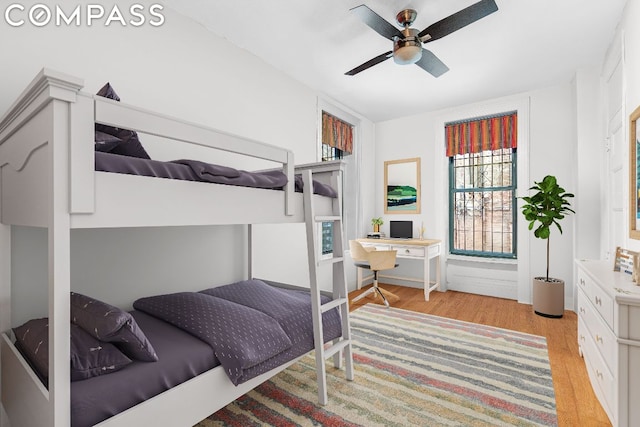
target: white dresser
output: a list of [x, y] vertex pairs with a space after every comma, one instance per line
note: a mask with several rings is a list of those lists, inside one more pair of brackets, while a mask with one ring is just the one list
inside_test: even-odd
[[591, 383], [596, 395], [607, 413], [613, 426], [627, 427], [640, 426], [640, 287], [633, 283], [629, 274], [613, 272], [613, 261], [579, 260], [577, 264], [578, 268], [578, 344], [586, 365]]

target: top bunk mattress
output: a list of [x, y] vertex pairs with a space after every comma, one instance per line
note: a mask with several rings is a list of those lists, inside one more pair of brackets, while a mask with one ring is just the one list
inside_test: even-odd
[[[191, 160], [161, 161], [128, 156], [105, 152], [95, 151], [95, 171], [181, 180], [213, 183], [247, 187], [277, 190], [282, 190], [287, 183], [287, 176], [282, 172], [277, 170], [258, 172], [249, 172], [228, 167]], [[337, 193], [332, 187], [314, 180], [314, 193], [320, 195], [333, 198], [337, 197]], [[300, 193], [303, 189], [303, 183], [301, 175], [295, 175], [295, 190]]]

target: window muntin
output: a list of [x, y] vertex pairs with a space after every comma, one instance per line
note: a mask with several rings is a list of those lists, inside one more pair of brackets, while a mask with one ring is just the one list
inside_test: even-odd
[[454, 254], [506, 258], [516, 258], [516, 148], [503, 148], [501, 149], [454, 155], [449, 158], [450, 186], [450, 252]]

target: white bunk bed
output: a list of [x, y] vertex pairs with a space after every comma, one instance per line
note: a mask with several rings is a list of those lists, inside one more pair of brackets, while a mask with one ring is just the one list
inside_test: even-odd
[[[275, 223], [306, 223], [320, 404], [327, 401], [324, 359], [333, 355], [335, 364], [339, 366], [341, 354], [345, 356], [347, 380], [353, 379], [347, 296], [342, 255], [343, 248], [340, 197], [332, 199], [311, 194], [312, 179], [330, 182], [340, 191], [341, 164], [315, 164], [295, 169], [291, 151], [232, 135], [82, 92], [83, 80], [44, 68], [0, 120], [0, 255], [4, 255], [0, 279], [1, 399], [12, 426], [68, 426], [70, 422], [70, 295], [71, 229], [95, 228]], [[171, 139], [175, 141], [215, 148], [280, 163], [289, 180], [284, 192], [101, 172], [95, 172], [93, 139], [95, 122]], [[45, 388], [15, 346], [7, 333], [11, 326], [11, 228], [15, 225], [47, 228], [48, 234], [49, 386]], [[157, 396], [102, 422], [101, 426], [143, 425], [153, 418], [155, 426], [191, 426], [290, 365], [295, 360], [238, 386], [232, 384], [222, 369], [214, 368]], [[316, 223], [333, 220], [336, 226], [333, 266], [334, 292], [332, 303], [321, 305], [317, 277]], [[322, 344], [322, 313], [337, 306], [342, 317], [342, 338], [326, 349]], [[294, 193], [294, 171], [303, 174], [304, 194]], [[148, 194], [163, 195], [149, 200]], [[232, 204], [218, 202], [233, 198]]]

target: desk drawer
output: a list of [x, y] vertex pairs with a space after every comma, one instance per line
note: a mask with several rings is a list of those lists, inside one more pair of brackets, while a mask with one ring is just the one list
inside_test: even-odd
[[425, 256], [425, 248], [423, 247], [394, 246], [396, 245], [392, 246], [392, 250], [397, 250], [397, 256], [407, 257], [411, 257], [424, 258]]
[[366, 248], [375, 248], [375, 250], [380, 251], [385, 251], [392, 250], [392, 249], [391, 245], [382, 244], [366, 243], [362, 243], [362, 246]]

